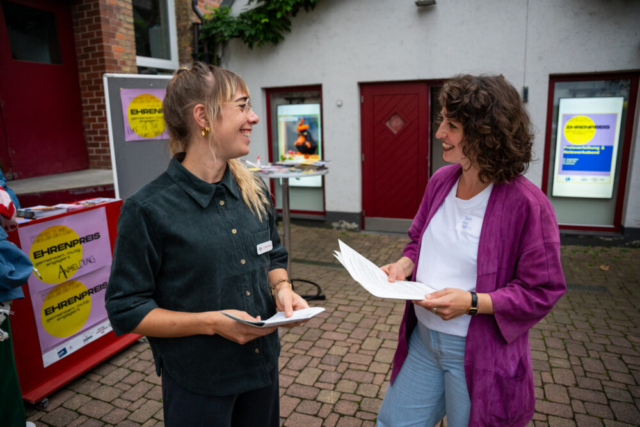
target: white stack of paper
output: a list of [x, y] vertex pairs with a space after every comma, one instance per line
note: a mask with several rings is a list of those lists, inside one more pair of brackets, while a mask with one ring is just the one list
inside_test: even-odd
[[382, 298], [408, 300], [423, 300], [426, 295], [436, 290], [420, 282], [402, 281], [389, 282], [388, 277], [380, 268], [344, 243], [339, 240], [340, 252], [335, 250], [335, 256], [347, 270], [355, 281], [357, 282], [373, 295]]
[[294, 311], [292, 316], [288, 318], [286, 317], [284, 312], [277, 312], [275, 315], [268, 319], [263, 321], [251, 321], [242, 319], [227, 312], [221, 311], [224, 315], [239, 322], [252, 326], [260, 328], [266, 328], [284, 325], [309, 319], [326, 310], [322, 307], [312, 307], [304, 309]]

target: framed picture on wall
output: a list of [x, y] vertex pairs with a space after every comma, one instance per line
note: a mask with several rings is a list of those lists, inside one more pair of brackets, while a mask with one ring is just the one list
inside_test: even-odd
[[[321, 160], [322, 146], [321, 120], [320, 113], [320, 104], [290, 104], [290, 105], [277, 105], [278, 161], [284, 161], [299, 162], [311, 160]], [[290, 186], [307, 187], [322, 187], [322, 181], [321, 176], [304, 178], [290, 180]]]

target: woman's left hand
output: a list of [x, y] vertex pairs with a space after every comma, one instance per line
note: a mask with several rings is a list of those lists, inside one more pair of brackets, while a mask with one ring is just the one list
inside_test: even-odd
[[[278, 288], [275, 293], [275, 300], [278, 311], [284, 311], [287, 318], [292, 316], [294, 311], [306, 308], [309, 308], [308, 302], [286, 285], [285, 285]], [[306, 321], [302, 321], [282, 326], [288, 328], [292, 328], [302, 324]]]
[[440, 317], [444, 320], [450, 320], [467, 313], [467, 309], [471, 306], [472, 298], [470, 292], [454, 288], [446, 288], [426, 295], [424, 300], [419, 300], [411, 301], [415, 304], [423, 307], [432, 312], [436, 309], [434, 314]]

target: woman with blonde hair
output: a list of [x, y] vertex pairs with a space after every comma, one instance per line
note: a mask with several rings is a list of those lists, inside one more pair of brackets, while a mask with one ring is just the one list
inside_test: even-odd
[[222, 310], [251, 321], [270, 317], [280, 309], [289, 318], [294, 310], [308, 307], [307, 303], [293, 291], [285, 269], [288, 255], [277, 234], [274, 211], [267, 189], [260, 179], [248, 171], [237, 159], [248, 154], [252, 127], [258, 123], [258, 117], [252, 110], [247, 86], [237, 74], [217, 67], [196, 62], [189, 68], [178, 70], [169, 83], [163, 105], [164, 116], [170, 136], [170, 147], [173, 157], [166, 172], [125, 201], [119, 221], [111, 276], [107, 290], [107, 310], [114, 330], [118, 335], [131, 332], [149, 336], [158, 375], [162, 375], [164, 421], [167, 426], [279, 426], [278, 359], [280, 348], [276, 328], [255, 328], [225, 317]]

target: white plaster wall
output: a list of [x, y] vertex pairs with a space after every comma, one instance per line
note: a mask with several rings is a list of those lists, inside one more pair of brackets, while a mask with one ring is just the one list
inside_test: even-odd
[[[540, 161], [531, 165], [528, 176], [536, 184], [541, 185], [549, 74], [613, 71], [640, 69], [639, 41], [640, 1], [564, 0], [560, 2], [552, 0], [443, 0], [433, 7], [416, 7], [414, 0], [322, 0], [309, 15], [303, 11], [292, 22], [292, 30], [278, 46], [250, 50], [239, 41], [232, 41], [225, 49], [223, 65], [243, 76], [250, 86], [256, 112], [264, 119], [253, 132], [251, 154], [267, 158], [266, 104], [263, 88], [322, 84], [325, 157], [331, 160], [330, 174], [326, 178], [326, 211], [360, 212], [362, 203], [360, 114], [359, 83], [447, 78], [458, 73], [502, 73], [519, 91], [525, 85], [529, 86], [529, 110], [538, 132], [534, 149]], [[632, 161], [631, 168], [639, 171], [630, 173], [628, 203], [640, 204], [640, 159]], [[640, 222], [640, 209], [627, 209], [624, 225], [637, 227]], [[233, 8], [236, 13], [246, 8], [246, 0], [236, 0]], [[343, 100], [343, 107], [336, 107], [336, 100]]]

